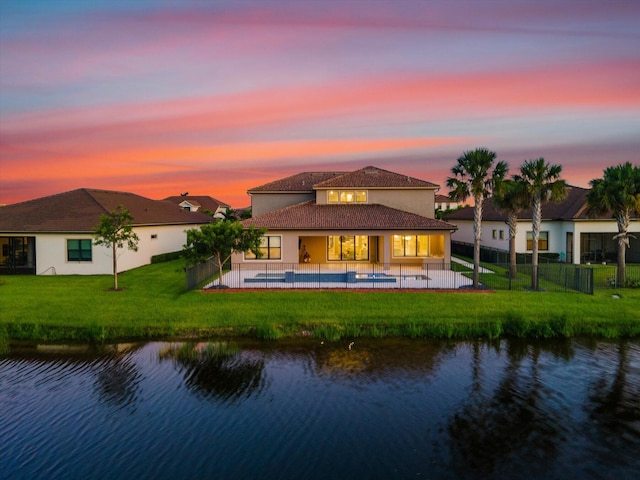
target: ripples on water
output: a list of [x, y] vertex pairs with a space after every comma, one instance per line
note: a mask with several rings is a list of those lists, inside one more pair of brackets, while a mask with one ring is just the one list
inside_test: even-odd
[[87, 347], [14, 349], [9, 357], [0, 360], [0, 478], [278, 478], [343, 479], [380, 478], [633, 478], [640, 470], [640, 346], [639, 342], [562, 341], [529, 343], [513, 341], [482, 343], [358, 339], [355, 343], [322, 344], [312, 340], [260, 344], [244, 340], [191, 344], [160, 343], [111, 345], [95, 351]]

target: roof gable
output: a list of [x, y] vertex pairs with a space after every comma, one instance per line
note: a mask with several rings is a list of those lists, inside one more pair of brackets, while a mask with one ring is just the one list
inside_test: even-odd
[[413, 189], [420, 188], [436, 189], [439, 185], [426, 181], [381, 169], [373, 166], [369, 166], [364, 168], [329, 179], [315, 185], [315, 188], [320, 188], [324, 189], [333, 188], [409, 188]]
[[316, 184], [338, 176], [344, 175], [345, 172], [304, 172], [286, 177], [248, 190], [248, 193], [285, 192], [313, 192], [313, 188]]
[[84, 188], [5, 206], [0, 209], [0, 231], [5, 232], [91, 232], [99, 222], [100, 215], [114, 211], [121, 204], [127, 209], [133, 218], [133, 226], [152, 225], [193, 224], [208, 223], [212, 219], [204, 214], [187, 212], [168, 201], [153, 200], [132, 193]]
[[210, 196], [171, 196], [164, 199], [165, 201], [169, 201], [178, 205], [191, 206], [195, 206], [202, 210], [207, 210], [214, 212], [221, 207], [230, 207], [230, 205]]

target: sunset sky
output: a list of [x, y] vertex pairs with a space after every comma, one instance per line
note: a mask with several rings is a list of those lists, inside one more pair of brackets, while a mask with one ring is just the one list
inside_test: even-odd
[[0, 204], [18, 202], [83, 187], [122, 190], [158, 199], [188, 191], [191, 195], [210, 195], [240, 208], [251, 204], [246, 190], [284, 176], [311, 170], [351, 170], [371, 165], [435, 182], [446, 194], [446, 179], [462, 152], [482, 146], [495, 151], [516, 172], [524, 160], [541, 157], [563, 167], [563, 179], [584, 188], [608, 166], [628, 161], [640, 165], [640, 2], [632, 0], [437, 1], [433, 0], [302, 0], [206, 1], [4, 0], [0, 2]]

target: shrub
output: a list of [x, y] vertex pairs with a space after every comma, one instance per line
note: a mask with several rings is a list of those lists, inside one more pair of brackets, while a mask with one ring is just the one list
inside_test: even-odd
[[277, 340], [283, 337], [284, 333], [282, 329], [276, 325], [270, 324], [265, 323], [256, 327], [255, 332], [256, 337], [261, 340], [266, 340], [270, 341], [273, 340]]
[[550, 322], [550, 327], [554, 337], [563, 337], [567, 338], [572, 336], [574, 332], [573, 326], [571, 322], [567, 319], [566, 315], [560, 315], [562, 316], [552, 318]]
[[531, 322], [525, 318], [521, 315], [516, 313], [510, 313], [504, 321], [502, 325], [502, 329], [505, 335], [520, 338], [526, 337], [531, 327]]
[[313, 331], [313, 336], [321, 339], [327, 341], [331, 341], [331, 342], [340, 340], [343, 336], [343, 332], [335, 326], [331, 325], [324, 326], [320, 326], [316, 327]]

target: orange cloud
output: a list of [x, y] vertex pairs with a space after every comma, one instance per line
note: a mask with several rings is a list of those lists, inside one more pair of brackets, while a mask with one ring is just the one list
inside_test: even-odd
[[[445, 145], [459, 145], [469, 140], [458, 136], [396, 138], [398, 129], [386, 139], [349, 138], [351, 124], [360, 132], [371, 126], [381, 131], [382, 126], [402, 122], [438, 125], [444, 121], [492, 118], [516, 118], [560, 112], [609, 111], [633, 113], [640, 109], [640, 69], [635, 61], [612, 60], [601, 64], [570, 64], [508, 72], [436, 75], [421, 73], [360, 78], [323, 85], [276, 88], [249, 93], [181, 99], [159, 102], [144, 102], [4, 115], [0, 129], [0, 164], [3, 184], [23, 181], [26, 170], [32, 179], [94, 182], [102, 178], [151, 176], [157, 174], [174, 175], [209, 168], [254, 167], [271, 168], [275, 165], [299, 164], [302, 159], [325, 160], [382, 157], [410, 152], [423, 152]], [[12, 201], [6, 197], [4, 186], [1, 201]]]

